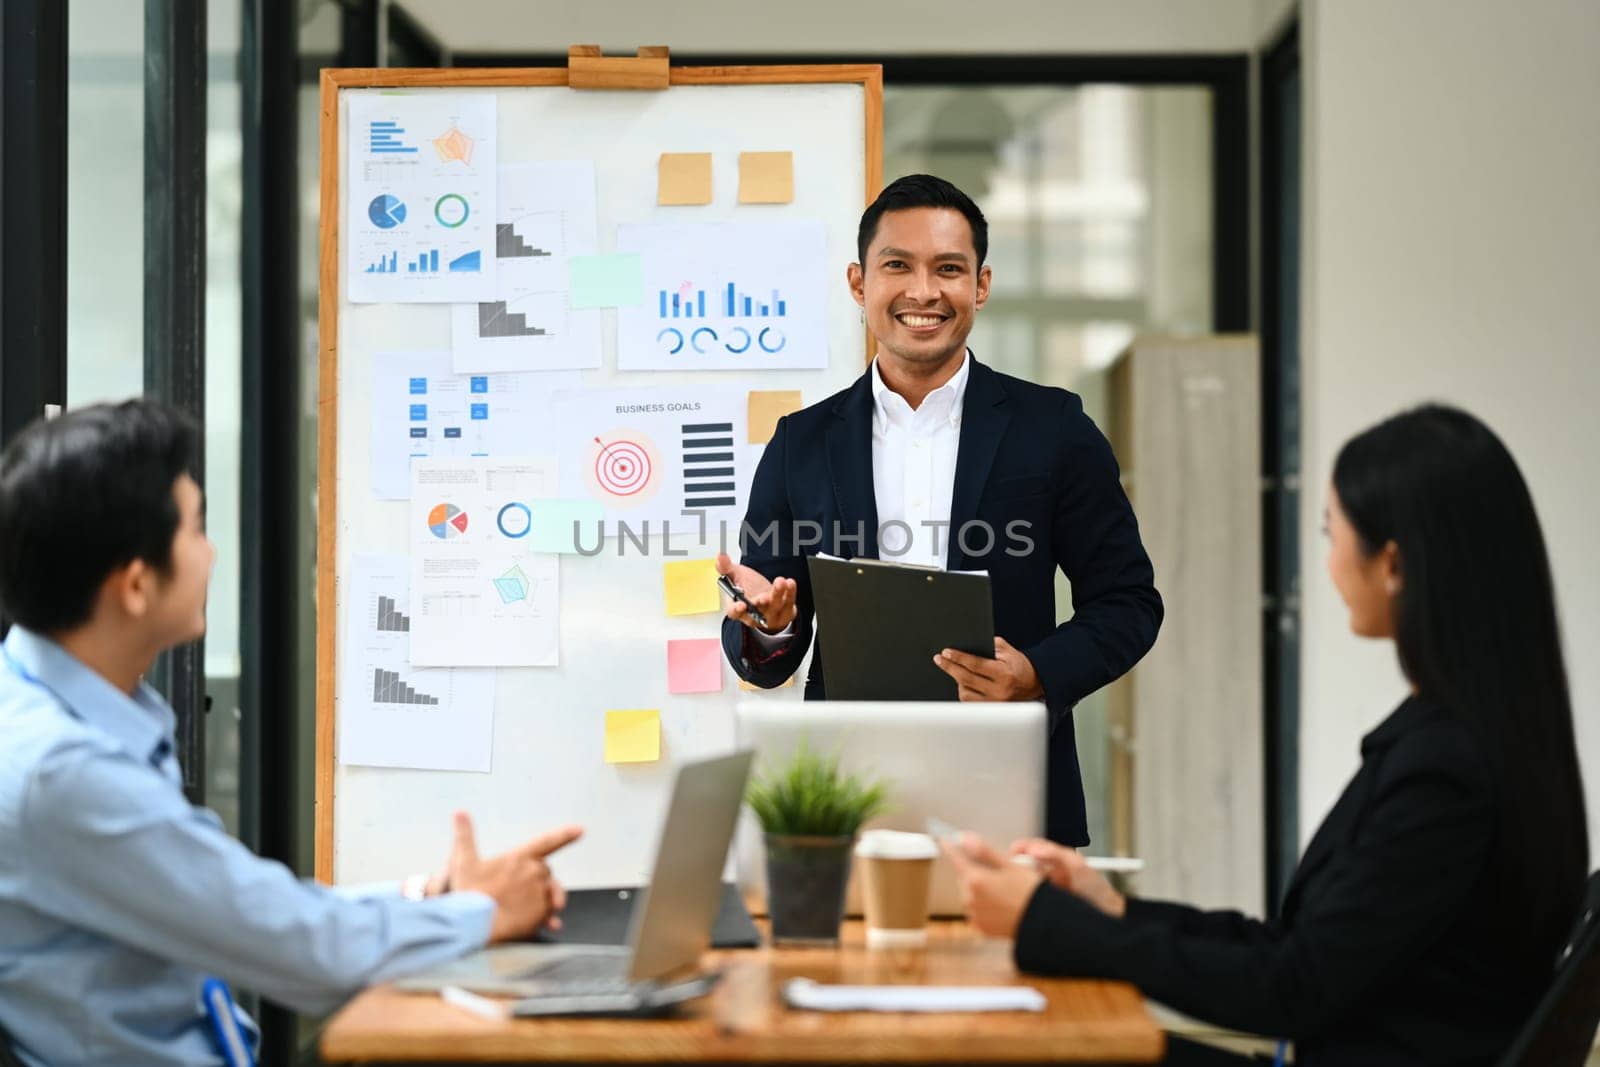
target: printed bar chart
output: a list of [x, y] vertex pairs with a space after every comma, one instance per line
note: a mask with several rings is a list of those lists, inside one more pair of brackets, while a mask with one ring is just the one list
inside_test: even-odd
[[786, 317], [786, 302], [777, 288], [771, 291], [770, 301], [765, 303], [757, 303], [754, 297], [731, 282], [726, 287], [723, 315], [730, 318]]
[[[770, 301], [758, 302], [750, 294], [738, 289], [735, 283], [728, 283], [720, 312], [723, 318], [759, 318], [786, 317], [786, 303], [778, 290], [772, 290]], [[658, 317], [662, 319], [706, 319], [706, 289], [676, 292], [658, 289]]]
[[374, 120], [369, 123], [369, 151], [374, 154], [416, 154], [419, 149], [414, 146], [406, 145], [402, 137], [406, 131], [396, 121]]
[[395, 599], [380, 595], [377, 599], [377, 610], [376, 629], [381, 632], [410, 632], [410, 617], [398, 611]]
[[548, 331], [542, 328], [528, 325], [526, 313], [508, 311], [508, 301], [478, 303], [479, 315], [478, 336], [482, 338], [500, 338], [546, 336]]
[[706, 292], [698, 289], [692, 297], [684, 292], [671, 292], [660, 290], [658, 296], [660, 318], [685, 319], [706, 317]]
[[415, 261], [408, 264], [408, 273], [437, 273], [439, 260], [437, 248], [420, 254]]
[[501, 258], [540, 258], [553, 256], [552, 251], [528, 243], [516, 231], [512, 224], [496, 224], [496, 257]]
[[[435, 248], [422, 251], [406, 265], [406, 274], [436, 274], [440, 272], [440, 251]], [[471, 251], [448, 261], [446, 271], [453, 273], [475, 273], [482, 271], [482, 252]], [[392, 252], [365, 267], [365, 273], [399, 273], [398, 252]]]
[[424, 706], [436, 706], [440, 704], [439, 698], [418, 692], [403, 682], [398, 672], [388, 671], [378, 668], [374, 670], [373, 703]]

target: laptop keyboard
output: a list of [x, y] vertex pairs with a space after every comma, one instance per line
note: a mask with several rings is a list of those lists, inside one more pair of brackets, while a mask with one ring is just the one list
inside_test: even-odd
[[612, 954], [579, 954], [562, 958], [536, 969], [529, 977], [550, 986], [549, 993], [565, 996], [618, 994], [628, 992], [632, 987], [627, 976], [630, 961], [629, 957]]

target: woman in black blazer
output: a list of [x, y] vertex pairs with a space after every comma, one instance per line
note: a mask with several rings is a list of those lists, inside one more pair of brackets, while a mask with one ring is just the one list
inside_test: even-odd
[[1490, 1064], [1509, 1044], [1551, 979], [1557, 953], [1580, 905], [1588, 864], [1585, 813], [1550, 573], [1544, 542], [1526, 485], [1509, 453], [1488, 427], [1462, 411], [1430, 405], [1393, 417], [1347, 442], [1336, 461], [1327, 501], [1328, 569], [1358, 635], [1393, 639], [1412, 693], [1361, 743], [1362, 766], [1308, 845], [1275, 921], [1122, 897], [1071, 850], [1040, 840], [1017, 842], [1011, 851], [1033, 857], [1040, 874], [1007, 862], [973, 836], [946, 850], [962, 875], [970, 919], [986, 933], [1014, 937], [1016, 966], [1025, 971], [1123, 979], [1178, 1010], [1224, 1026], [1293, 1041], [1301, 1065]]

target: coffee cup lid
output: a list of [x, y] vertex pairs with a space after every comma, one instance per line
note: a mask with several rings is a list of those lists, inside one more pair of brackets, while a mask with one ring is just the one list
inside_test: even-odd
[[931, 836], [921, 833], [879, 829], [863, 832], [855, 849], [856, 856], [864, 858], [905, 859], [935, 859], [939, 853], [938, 847]]

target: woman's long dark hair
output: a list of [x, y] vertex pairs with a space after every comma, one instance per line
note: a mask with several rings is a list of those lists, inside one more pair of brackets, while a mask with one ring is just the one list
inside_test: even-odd
[[1583, 794], [1550, 567], [1542, 532], [1524, 479], [1511, 455], [1493, 432], [1474, 416], [1458, 409], [1430, 404], [1392, 417], [1347, 442], [1334, 464], [1333, 483], [1341, 507], [1370, 554], [1392, 540], [1398, 547], [1402, 585], [1396, 608], [1396, 642], [1402, 669], [1420, 694], [1461, 716], [1482, 740], [1498, 774], [1498, 822], [1493, 871], [1508, 906], [1526, 910], [1540, 934], [1531, 942], [1547, 949], [1559, 945], [1578, 910], [1589, 863]]

